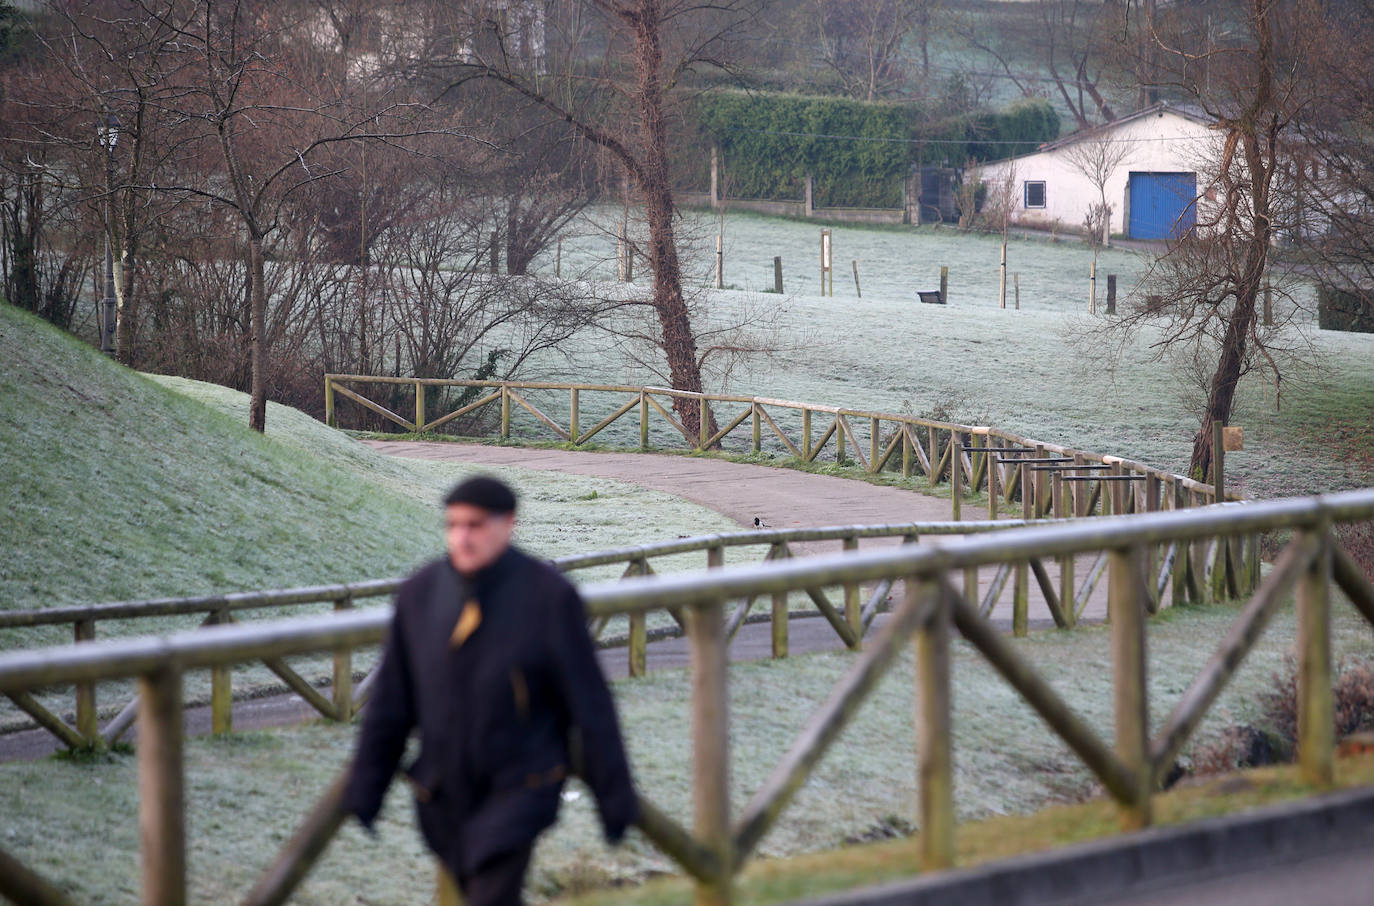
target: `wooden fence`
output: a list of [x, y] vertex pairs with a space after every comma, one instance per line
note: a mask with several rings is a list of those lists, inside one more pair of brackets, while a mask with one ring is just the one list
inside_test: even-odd
[[[332, 604], [334, 611], [349, 611], [361, 600], [393, 595], [404, 579], [394, 578], [345, 584], [203, 596], [109, 603], [0, 613], [0, 629], [69, 625], [76, 644], [96, 641], [98, 623], [180, 616], [201, 617], [200, 628], [237, 623], [249, 611]], [[654, 562], [670, 556], [704, 554], [706, 568], [722, 566], [726, 549], [765, 547], [764, 561], [790, 559], [796, 545], [838, 542], [842, 550], [857, 550], [861, 540], [899, 539], [913, 544], [923, 537], [978, 533], [1027, 524], [1025, 522], [971, 523], [940, 522], [766, 530], [709, 535], [558, 558], [552, 562], [565, 573], [607, 566], [624, 566], [623, 578], [656, 574]], [[115, 744], [132, 728], [140, 709], [136, 695], [100, 728], [97, 684], [83, 681], [73, 687], [75, 723], [70, 724], [28, 692], [8, 693], [11, 702], [70, 749]], [[353, 652], [346, 648], [333, 651], [330, 699], [279, 657], [266, 658], [262, 661], [286, 686], [328, 720], [347, 721], [364, 705], [371, 683], [370, 674], [355, 687]], [[805, 589], [810, 599], [849, 647], [856, 647], [891, 592], [892, 582], [879, 583], [864, 602], [857, 584], [842, 587], [842, 601], [833, 604], [822, 586]], [[609, 617], [594, 618], [588, 630], [603, 647], [627, 647], [629, 675], [645, 674], [647, 642], [683, 634], [682, 613], [673, 611], [673, 625], [649, 632], [646, 613], [629, 614], [624, 636], [604, 640]], [[211, 727], [214, 734], [232, 731], [233, 679], [230, 667], [211, 670]], [[786, 602], [764, 617], [772, 621], [773, 657], [786, 657], [789, 649]], [[757, 599], [741, 600], [726, 629], [731, 639], [748, 620]], [[1005, 574], [998, 575], [983, 606], [986, 613], [993, 608], [1007, 583]], [[1096, 582], [1095, 578], [1078, 592], [1085, 602]], [[1027, 604], [1017, 597], [1018, 608]]]
[[[807, 464], [830, 452], [840, 464], [853, 459], [866, 473], [899, 472], [905, 479], [921, 474], [932, 489], [944, 483], [950, 487], [954, 519], [960, 519], [963, 498], [986, 490], [991, 518], [1019, 499], [1024, 517], [1105, 515], [1148, 511], [1166, 506], [1188, 506], [1239, 498], [1218, 492], [1218, 484], [1207, 484], [1116, 456], [1094, 453], [1036, 440], [991, 427], [954, 424], [916, 417], [767, 398], [681, 391], [667, 388], [563, 383], [474, 381], [331, 374], [325, 376], [326, 423], [338, 428], [338, 400], [344, 399], [410, 432], [436, 431], [457, 419], [491, 407], [499, 408], [499, 438], [511, 440], [513, 417], [523, 411], [536, 436], [582, 446], [620, 420], [637, 420], [639, 450], [649, 450], [652, 427], [668, 425], [668, 439], [692, 451], [719, 449], [759, 454], [765, 445]], [[408, 388], [403, 395], [414, 402], [413, 420], [397, 413], [349, 385]], [[432, 418], [433, 390], [464, 387], [477, 391], [477, 399]], [[563, 422], [530, 399], [535, 391], [546, 397], [567, 395], [567, 417]], [[612, 397], [596, 411], [609, 411], [589, 428], [582, 427], [589, 394]], [[691, 433], [671, 411], [678, 405], [697, 405], [700, 431]], [[729, 416], [713, 434], [709, 428], [711, 412]], [[735, 440], [748, 423], [749, 441]]]
[[[951, 642], [956, 632], [969, 642], [1087, 766], [1119, 805], [1125, 827], [1150, 824], [1152, 792], [1292, 589], [1297, 589], [1299, 764], [1309, 782], [1330, 782], [1334, 749], [1330, 593], [1333, 580], [1367, 619], [1374, 623], [1374, 587], [1333, 539], [1332, 524], [1374, 519], [1374, 488], [1331, 495], [1021, 528], [923, 545], [904, 545], [677, 575], [640, 577], [585, 588], [589, 614], [595, 619], [669, 609], [683, 612], [691, 648], [693, 819], [690, 831], [644, 797], [639, 827], [697, 882], [698, 904], [730, 904], [734, 878], [871, 690], [911, 641], [915, 656], [919, 853], [928, 870], [953, 864], [955, 824], [950, 688]], [[186, 852], [181, 697], [182, 676], [187, 670], [220, 668], [245, 661], [376, 644], [382, 639], [390, 614], [380, 608], [269, 623], [223, 626], [161, 638], [143, 638], [0, 654], [0, 694], [24, 693], [51, 684], [137, 676], [140, 689], [140, 816], [144, 904], [179, 906], [186, 901]], [[729, 602], [819, 587], [887, 581], [901, 584], [901, 601], [738, 816], [730, 808], [727, 613]], [[1114, 747], [1075, 713], [1005, 636], [994, 630], [952, 579], [971, 569], [1103, 551], [1107, 552], [1114, 703]], [[1145, 552], [1161, 545], [1187, 546], [1213, 538], [1242, 538], [1277, 530], [1292, 531], [1293, 538], [1255, 589], [1236, 622], [1160, 727], [1150, 728], [1146, 681], [1146, 620], [1151, 598]], [[335, 781], [243, 902], [254, 905], [283, 903], [342, 824], [341, 779]], [[39, 906], [70, 903], [55, 886], [0, 849], [0, 894]]]

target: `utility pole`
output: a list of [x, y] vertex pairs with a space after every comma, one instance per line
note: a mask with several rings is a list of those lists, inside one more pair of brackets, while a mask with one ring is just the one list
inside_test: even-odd
[[114, 179], [114, 151], [119, 132], [119, 120], [113, 113], [108, 113], [102, 125], [98, 127], [98, 140], [106, 154], [106, 190], [104, 202], [104, 231], [105, 237], [104, 260], [104, 294], [100, 304], [100, 340], [102, 353], [113, 356], [116, 352], [116, 293], [113, 264], [111, 204]]

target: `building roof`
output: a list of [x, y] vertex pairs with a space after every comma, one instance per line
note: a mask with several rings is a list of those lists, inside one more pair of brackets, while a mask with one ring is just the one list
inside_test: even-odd
[[1196, 105], [1171, 103], [1167, 101], [1161, 101], [1107, 123], [1077, 130], [1069, 134], [1040, 145], [1036, 153], [1050, 151], [1080, 142], [1114, 130], [1133, 121], [1155, 114], [1168, 112], [1207, 126], [1214, 124], [1216, 120]]

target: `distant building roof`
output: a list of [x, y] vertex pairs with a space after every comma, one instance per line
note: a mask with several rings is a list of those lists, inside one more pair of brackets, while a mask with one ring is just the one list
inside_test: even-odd
[[1176, 104], [1165, 101], [1160, 102], [1118, 118], [1110, 122], [1078, 130], [1039, 146], [1038, 151], [1050, 151], [1079, 142], [1116, 129], [1128, 123], [1151, 115], [1169, 112], [1208, 126], [1216, 122], [1215, 117], [1208, 114], [1199, 106], [1191, 104]]

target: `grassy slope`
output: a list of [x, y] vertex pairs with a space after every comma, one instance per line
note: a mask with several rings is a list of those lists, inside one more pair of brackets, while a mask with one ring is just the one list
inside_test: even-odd
[[[0, 609], [354, 580], [400, 574], [439, 550], [437, 501], [444, 490], [469, 470], [462, 466], [393, 460], [370, 451], [298, 412], [272, 405], [265, 438], [246, 429], [246, 396], [222, 388], [169, 378], [152, 379], [113, 365], [91, 349], [10, 307], [0, 306], [0, 461], [5, 477], [0, 494], [5, 523], [0, 561]], [[534, 551], [554, 555], [648, 540], [643, 525], [657, 538], [729, 528], [733, 523], [705, 509], [615, 482], [501, 470], [523, 494], [521, 539]]]
[[[355, 729], [324, 725], [188, 742], [189, 806], [194, 900], [230, 903], [271, 858], [310, 803], [348, 756]], [[5, 847], [55, 877], [66, 877], [81, 903], [133, 903], [137, 872], [135, 759], [117, 754], [91, 763], [48, 762], [0, 765], [0, 837]], [[906, 656], [878, 688], [759, 850], [766, 860], [832, 848], [912, 819], [915, 791], [911, 660]], [[1075, 803], [1094, 793], [1088, 774], [980, 657], [961, 643], [954, 653], [955, 753], [960, 819], [967, 821], [1026, 814], [1049, 804]], [[839, 652], [732, 666], [733, 807], [741, 808], [856, 655]], [[416, 836], [404, 786], [396, 784], [376, 841], [349, 826], [295, 901], [305, 905], [424, 903], [432, 874]], [[672, 815], [690, 815], [690, 746], [685, 672], [668, 671], [614, 684], [638, 784]], [[612, 852], [602, 844], [587, 795], [565, 807], [559, 826], [540, 846], [530, 892], [540, 898], [672, 869], [642, 838]], [[1068, 633], [1045, 631], [1013, 642], [1082, 716], [1109, 738], [1111, 725], [1110, 638], [1105, 626]], [[1156, 725], [1196, 674], [1236, 615], [1234, 607], [1182, 608], [1150, 624], [1151, 694]], [[1255, 718], [1254, 701], [1293, 644], [1296, 626], [1290, 610], [1282, 613], [1217, 704], [1202, 733]], [[1374, 639], [1348, 608], [1337, 608], [1336, 650], [1367, 657], [1374, 653]], [[847, 883], [881, 868], [860, 855], [817, 870]], [[890, 873], [911, 871], [910, 860], [878, 853]], [[669, 896], [650, 887], [644, 894], [651, 902], [682, 902], [681, 888]], [[1109, 807], [1096, 806], [1091, 831], [1111, 824]], [[985, 836], [977, 848], [996, 848]], [[774, 868], [771, 884], [784, 884]]]

